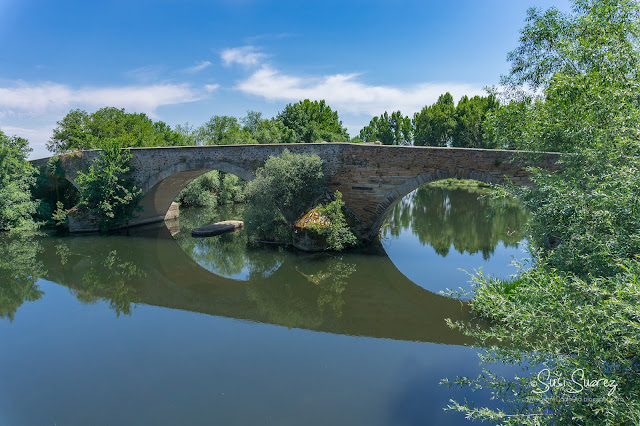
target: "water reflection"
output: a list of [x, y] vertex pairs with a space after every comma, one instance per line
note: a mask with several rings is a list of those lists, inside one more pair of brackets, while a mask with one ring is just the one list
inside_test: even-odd
[[382, 232], [382, 243], [386, 252], [397, 268], [417, 285], [434, 292], [440, 292], [449, 289], [461, 289], [465, 292], [470, 292], [469, 274], [480, 269], [486, 274], [504, 279], [518, 271], [512, 265], [513, 260], [523, 260], [528, 256], [523, 239], [523, 230], [529, 214], [518, 204], [512, 201], [494, 201], [483, 197], [479, 194], [462, 189], [447, 189], [425, 186], [411, 193], [394, 207]]
[[191, 230], [201, 226], [223, 220], [242, 220], [243, 206], [222, 206], [216, 209], [201, 209], [193, 208], [181, 211], [180, 221], [172, 224], [174, 237], [182, 249], [197, 263], [204, 268], [220, 276], [239, 280], [248, 281], [265, 278], [274, 273], [281, 266], [283, 259], [282, 248], [277, 246], [269, 247], [253, 247], [249, 243], [245, 232], [234, 232], [211, 238], [191, 238]]
[[45, 274], [44, 264], [37, 259], [37, 255], [42, 252], [43, 248], [33, 235], [18, 233], [10, 233], [3, 236], [0, 240], [0, 318], [6, 318], [13, 322], [17, 309], [25, 302], [31, 302], [40, 299], [43, 294], [36, 282], [39, 277]]
[[422, 245], [429, 245], [442, 257], [447, 256], [452, 248], [461, 253], [474, 254], [480, 252], [485, 260], [489, 259], [500, 242], [506, 247], [516, 247], [523, 238], [522, 231], [528, 217], [526, 210], [517, 203], [506, 200], [500, 201], [488, 199], [475, 192], [458, 189], [446, 189], [435, 187], [424, 186], [408, 195], [396, 205], [387, 220], [387, 224], [383, 229], [383, 237], [400, 237], [402, 230], [410, 230]]
[[[23, 269], [30, 272], [18, 281], [2, 281], [3, 295], [15, 287], [15, 282], [24, 283], [19, 294], [28, 296], [15, 299], [10, 305], [12, 315], [21, 303], [40, 296], [35, 283], [38, 276], [70, 288], [73, 294], [84, 303], [106, 302], [116, 315], [130, 314], [135, 304], [146, 304], [239, 319], [340, 334], [453, 344], [469, 343], [467, 339], [446, 327], [445, 318], [463, 320], [468, 318], [468, 308], [464, 303], [428, 292], [414, 284], [398, 271], [380, 246], [370, 248], [365, 252], [336, 256], [321, 253], [303, 256], [281, 249], [282, 263], [273, 274], [250, 280], [245, 283], [215, 275], [194, 262], [178, 245], [164, 226], [131, 229], [127, 235], [38, 238], [21, 247], [30, 247], [29, 263], [24, 263]], [[3, 242], [2, 247], [17, 247]]]

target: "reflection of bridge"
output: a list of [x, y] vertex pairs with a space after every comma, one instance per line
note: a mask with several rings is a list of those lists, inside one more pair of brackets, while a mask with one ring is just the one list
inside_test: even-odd
[[[488, 183], [501, 183], [507, 181], [526, 184], [529, 175], [525, 168], [526, 164], [552, 168], [558, 154], [542, 154], [525, 164], [522, 152], [499, 150], [423, 147], [407, 147], [341, 143], [321, 144], [283, 144], [148, 148], [132, 148], [132, 165], [135, 171], [134, 177], [140, 182], [144, 197], [141, 203], [143, 210], [140, 216], [129, 224], [133, 225], [163, 220], [171, 204], [181, 189], [196, 177], [210, 170], [218, 170], [234, 174], [246, 180], [253, 180], [255, 171], [269, 156], [278, 155], [286, 148], [295, 153], [317, 154], [324, 160], [326, 173], [331, 190], [341, 190], [346, 205], [358, 219], [357, 231], [364, 238], [374, 237], [391, 208], [405, 195], [420, 186], [431, 181], [450, 177], [474, 179]], [[78, 171], [87, 169], [100, 152], [94, 150], [62, 155], [61, 160], [67, 179], [74, 183]], [[33, 162], [40, 165], [48, 159]]]
[[[113, 236], [101, 239], [98, 245], [94, 237], [78, 238], [46, 238], [40, 241], [46, 246], [40, 256], [49, 272], [45, 278], [79, 291], [86, 297], [88, 280], [103, 280], [88, 296], [118, 299], [119, 303], [130, 303], [122, 297], [128, 293], [134, 302], [213, 315], [338, 334], [451, 344], [470, 344], [470, 340], [447, 326], [444, 319], [468, 320], [468, 307], [459, 301], [434, 294], [416, 285], [399, 272], [384, 252], [362, 255], [376, 257], [375, 262], [368, 262], [366, 268], [356, 268], [354, 258], [329, 259], [316, 256], [304, 257], [295, 265], [285, 261], [275, 273], [265, 279], [243, 282], [220, 277], [209, 272], [191, 260], [171, 237], [163, 225], [131, 229], [127, 237]], [[308, 277], [331, 278], [332, 265], [336, 262], [349, 263], [350, 259], [353, 266], [349, 272], [337, 278], [342, 281], [341, 291], [333, 292], [335, 286], [324, 286]], [[142, 273], [124, 279], [121, 270], [108, 270], [118, 265], [127, 265], [126, 269], [139, 269]], [[100, 262], [116, 252], [117, 262], [106, 265]], [[62, 266], [58, 253], [68, 253]]]

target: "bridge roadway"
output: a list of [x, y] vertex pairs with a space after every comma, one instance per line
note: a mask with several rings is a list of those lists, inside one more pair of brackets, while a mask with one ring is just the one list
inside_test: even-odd
[[[395, 146], [343, 143], [315, 143], [311, 144], [278, 144], [131, 148], [134, 177], [140, 183], [144, 196], [140, 204], [143, 209], [139, 217], [130, 222], [130, 226], [164, 220], [172, 201], [187, 184], [200, 175], [212, 169], [234, 174], [245, 180], [253, 180], [256, 171], [269, 157], [278, 155], [286, 149], [298, 154], [315, 154], [323, 158], [330, 191], [342, 191], [344, 204], [357, 219], [356, 230], [361, 239], [376, 237], [385, 218], [396, 203], [411, 191], [431, 181], [448, 178], [473, 179], [487, 183], [498, 184], [510, 181], [520, 185], [530, 183], [527, 165], [555, 169], [559, 153], [530, 153], [519, 151], [429, 147]], [[66, 178], [74, 184], [78, 172], [87, 170], [92, 161], [98, 157], [100, 150], [90, 150], [61, 155], [61, 161]], [[72, 231], [88, 231], [97, 229], [95, 222], [90, 219], [73, 221]], [[48, 159], [34, 160], [35, 165], [43, 165]]]

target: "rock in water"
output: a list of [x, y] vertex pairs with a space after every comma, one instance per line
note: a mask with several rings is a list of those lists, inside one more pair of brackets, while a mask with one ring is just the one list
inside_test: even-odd
[[215, 223], [198, 228], [192, 230], [192, 236], [197, 237], [203, 237], [214, 236], [222, 234], [229, 232], [233, 232], [244, 227], [244, 222], [236, 220], [229, 220]]

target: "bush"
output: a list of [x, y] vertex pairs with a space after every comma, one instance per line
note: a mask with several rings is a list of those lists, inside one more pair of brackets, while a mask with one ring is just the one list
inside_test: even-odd
[[322, 225], [315, 223], [310, 225], [311, 229], [315, 230], [320, 236], [326, 239], [327, 245], [330, 250], [341, 251], [346, 247], [355, 245], [357, 242], [357, 238], [354, 233], [350, 230], [343, 213], [344, 205], [341, 192], [335, 191], [335, 199], [325, 206], [321, 204], [317, 207], [320, 214]]
[[132, 155], [129, 150], [121, 149], [122, 145], [119, 141], [114, 139], [105, 141], [103, 151], [90, 167], [87, 173], [79, 172], [76, 180], [80, 188], [80, 209], [87, 209], [90, 214], [96, 216], [99, 220], [98, 228], [103, 232], [119, 227], [128, 223], [134, 217], [136, 212], [140, 209], [137, 204], [141, 197], [141, 191], [137, 186], [135, 181], [130, 175], [132, 171], [129, 164]]
[[[481, 325], [457, 324], [467, 335], [475, 336], [478, 345], [488, 347], [482, 359], [486, 364], [499, 362], [520, 366], [527, 374], [513, 379], [500, 378], [489, 371], [475, 379], [459, 378], [455, 381], [460, 385], [489, 389], [506, 405], [505, 409], [476, 408], [472, 405], [453, 402], [449, 408], [466, 413], [469, 418], [486, 419], [508, 424], [636, 424], [640, 416], [640, 261], [630, 260], [621, 265], [621, 272], [615, 276], [589, 280], [540, 265], [524, 272], [514, 281], [507, 282], [480, 275], [474, 277], [474, 299], [471, 303], [473, 312], [484, 320]], [[600, 380], [596, 386], [586, 387], [583, 379]], [[558, 386], [548, 385], [555, 379]]]
[[176, 200], [184, 207], [211, 207], [217, 205], [217, 200], [215, 194], [219, 186], [219, 179], [217, 171], [211, 171], [198, 177], [188, 184], [179, 194]]
[[36, 170], [26, 159], [31, 150], [26, 139], [18, 137], [8, 137], [0, 130], [0, 230], [24, 229], [37, 227], [31, 216], [36, 213], [37, 204], [32, 198], [30, 190], [35, 181]]
[[325, 191], [325, 183], [322, 159], [316, 155], [303, 155], [293, 154], [286, 150], [278, 157], [270, 157], [262, 168], [258, 169], [256, 179], [247, 184], [246, 189], [247, 208], [246, 227], [248, 233], [253, 239], [286, 242], [291, 242], [291, 228], [293, 224], [314, 202]]
[[195, 179], [182, 190], [175, 200], [185, 207], [211, 207], [220, 204], [227, 204], [243, 202], [245, 181], [234, 175], [214, 170], [206, 173]]

